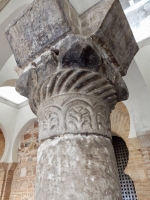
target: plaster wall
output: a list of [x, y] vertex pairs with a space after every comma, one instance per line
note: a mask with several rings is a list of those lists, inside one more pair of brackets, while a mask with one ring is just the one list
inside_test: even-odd
[[81, 0], [83, 1], [77, 0], [69, 0], [69, 1], [75, 9], [79, 15], [80, 14], [81, 14], [87, 10], [91, 7], [93, 6], [101, 0], [91, 0], [93, 1], [89, 0]]
[[18, 112], [18, 109], [15, 108], [5, 104], [1, 102], [0, 103], [0, 127], [3, 132], [5, 139], [6, 144], [5, 146], [5, 150], [2, 158], [1, 161], [2, 163], [5, 159], [5, 161], [9, 161], [9, 156], [11, 155], [9, 155], [13, 139], [14, 135], [13, 135], [15, 128], [16, 121]]
[[32, 122], [36, 120], [36, 117], [32, 112], [29, 106], [30, 105], [27, 105], [19, 109], [13, 107], [4, 103], [0, 102], [0, 127], [2, 130], [4, 134], [5, 140], [6, 142], [5, 149], [1, 162], [6, 162], [10, 163], [16, 160], [17, 153], [19, 142], [21, 138], [23, 131], [25, 131], [29, 126]]
[[27, 129], [36, 119], [37, 118], [33, 113], [30, 108], [29, 105], [27, 105], [23, 107], [18, 110], [18, 116], [17, 114], [16, 124], [13, 137], [13, 145], [11, 149], [11, 154], [10, 161], [16, 161], [17, 163], [17, 153], [19, 145], [20, 140], [22, 136], [22, 135]]
[[150, 92], [150, 68], [149, 70], [150, 62], [150, 44], [141, 48], [140, 49], [136, 55], [135, 58], [135, 60], [142, 75], [149, 90]]
[[20, 0], [22, 1], [18, 0], [12, 0], [6, 5], [5, 9], [3, 9], [0, 13], [0, 24], [4, 22], [3, 21], [7, 19], [8, 16], [12, 14], [12, 13], [20, 7], [24, 5], [25, 4], [29, 4], [33, 2], [33, 0]]
[[[149, 90], [146, 84], [144, 79], [141, 75], [140, 71], [135, 60], [133, 60], [130, 66], [127, 74], [124, 78], [125, 81], [129, 90], [129, 98], [125, 103], [129, 111], [130, 115], [132, 115], [135, 127], [136, 134], [139, 135], [143, 134], [144, 132], [150, 130], [150, 107], [148, 106], [150, 101], [150, 95]], [[132, 137], [131, 135], [130, 133], [130, 137]]]
[[4, 83], [5, 84], [6, 81], [14, 79], [17, 79], [18, 77], [17, 73], [14, 71], [15, 65], [16, 67], [16, 62], [14, 56], [12, 55], [7, 61], [4, 66], [0, 71], [0, 85], [1, 87]]

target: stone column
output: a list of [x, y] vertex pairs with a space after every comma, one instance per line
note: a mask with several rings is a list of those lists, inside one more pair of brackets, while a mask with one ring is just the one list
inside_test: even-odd
[[21, 15], [9, 28], [6, 33], [8, 39], [15, 55], [18, 66], [24, 70], [17, 82], [16, 89], [21, 95], [28, 97], [30, 106], [33, 112], [38, 116], [39, 124], [39, 139], [41, 144], [38, 150], [37, 163], [37, 176], [35, 196], [35, 200], [53, 199], [54, 200], [95, 200], [99, 199], [110, 200], [122, 200], [114, 152], [111, 141], [110, 118], [110, 114], [116, 103], [128, 98], [128, 90], [122, 78], [126, 73], [130, 63], [137, 50], [137, 46], [119, 3], [117, 0], [101, 1], [90, 9], [81, 15], [78, 15], [67, 0], [60, 1], [58, 0], [35, 0], [28, 10]]
[[[34, 113], [38, 116], [39, 124], [39, 140], [42, 141], [38, 151], [37, 162], [37, 176], [35, 198], [36, 200], [47, 199], [62, 199], [60, 200], [73, 199], [121, 199], [121, 193], [114, 153], [111, 140], [110, 119], [110, 114], [117, 101], [127, 98], [128, 94], [126, 86], [118, 72], [116, 73], [108, 60], [107, 63], [103, 57], [94, 46], [91, 39], [78, 35], [70, 35], [63, 40], [59, 47], [59, 56], [53, 51], [48, 51], [39, 58], [39, 62], [34, 64], [35, 66], [22, 75], [17, 82], [17, 89], [20, 93], [24, 92], [24, 94], [29, 91], [29, 100], [30, 106]], [[45, 70], [41, 71], [40, 66], [45, 66]], [[27, 91], [23, 85], [27, 81]], [[106, 73], [107, 69], [109, 73], [109, 66], [112, 74]]]

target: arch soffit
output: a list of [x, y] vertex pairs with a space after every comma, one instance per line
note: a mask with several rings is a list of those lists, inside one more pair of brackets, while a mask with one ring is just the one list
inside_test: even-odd
[[11, 79], [9, 80], [8, 80], [1, 84], [0, 87], [10, 86], [11, 87], [15, 87], [16, 81], [18, 79]]
[[25, 8], [33, 2], [33, 0], [20, 0], [22, 1], [15, 0], [11, 0], [3, 9], [0, 14], [0, 25], [10, 17], [17, 11], [22, 8]]
[[119, 102], [116, 106], [114, 110], [112, 111], [111, 116], [111, 129], [114, 136], [118, 136], [125, 140], [128, 139], [129, 134], [130, 130], [130, 117], [127, 109], [123, 102]]
[[[115, 110], [112, 112], [111, 117], [111, 124], [113, 136], [117, 136], [122, 138], [126, 144], [127, 148], [128, 148], [129, 156], [128, 163], [125, 170], [125, 174], [129, 175], [132, 179], [133, 181], [137, 181], [137, 179], [143, 181], [143, 180], [145, 181], [146, 180], [146, 176], [145, 169], [142, 164], [144, 162], [142, 156], [141, 149], [140, 151], [138, 150], [142, 148], [141, 147], [139, 143], [139, 141], [137, 137], [133, 138], [128, 138], [130, 130], [130, 117], [127, 109], [125, 105], [122, 102], [117, 104]], [[140, 159], [134, 160], [134, 164], [133, 162], [133, 159], [135, 155]], [[137, 187], [136, 182], [135, 183], [135, 187]], [[139, 164], [140, 162], [141, 164], [141, 165]], [[138, 177], [137, 175], [138, 173]]]
[[6, 126], [5, 124], [4, 126], [4, 124], [0, 122], [0, 128], [2, 131], [4, 136], [5, 142], [5, 147], [3, 155], [0, 161], [1, 162], [5, 160], [5, 158], [7, 155], [9, 148], [9, 132]]

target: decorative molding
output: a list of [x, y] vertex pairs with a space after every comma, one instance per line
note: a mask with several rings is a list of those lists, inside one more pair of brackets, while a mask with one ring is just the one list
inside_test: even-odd
[[0, 102], [15, 108], [19, 109], [27, 105], [28, 105], [28, 100], [24, 101], [23, 103], [17, 104], [6, 99], [2, 97], [0, 97]]
[[64, 94], [85, 94], [89, 96], [93, 96], [102, 100], [106, 102], [110, 108], [111, 109], [113, 109], [117, 101], [116, 92], [113, 87], [113, 86], [109, 84], [108, 80], [106, 78], [102, 78], [100, 74], [96, 72], [88, 71], [90, 70], [78, 69], [77, 70], [71, 69], [68, 69], [64, 70], [59, 70], [59, 71], [55, 73], [50, 75], [46, 80], [44, 80], [35, 86], [31, 93], [29, 98], [30, 100], [30, 105], [35, 114], [36, 113], [40, 104], [49, 99], [56, 96]]
[[106, 103], [98, 98], [90, 96], [85, 95], [75, 93], [77, 94], [69, 94], [59, 95], [51, 98], [43, 102], [38, 109], [39, 133], [39, 141], [67, 134], [69, 133], [74, 134], [89, 134], [102, 135], [111, 139], [110, 122], [109, 118], [110, 110]]
[[150, 37], [147, 38], [139, 42], [138, 43], [139, 49], [140, 49], [148, 45], [150, 45]]
[[71, 107], [67, 112], [66, 121], [67, 129], [72, 131], [73, 130], [78, 132], [79, 131], [84, 130], [88, 129], [86, 130], [91, 130], [92, 128], [91, 116], [89, 110], [82, 106], [73, 106], [75, 107]]

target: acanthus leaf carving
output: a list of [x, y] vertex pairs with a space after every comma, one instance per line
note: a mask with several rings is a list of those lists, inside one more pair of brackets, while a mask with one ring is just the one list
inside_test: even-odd
[[91, 119], [90, 112], [85, 108], [81, 106], [77, 106], [75, 107], [74, 107], [69, 110], [68, 109], [67, 116], [67, 125], [68, 129], [73, 130], [71, 129], [78, 131], [92, 129]]

